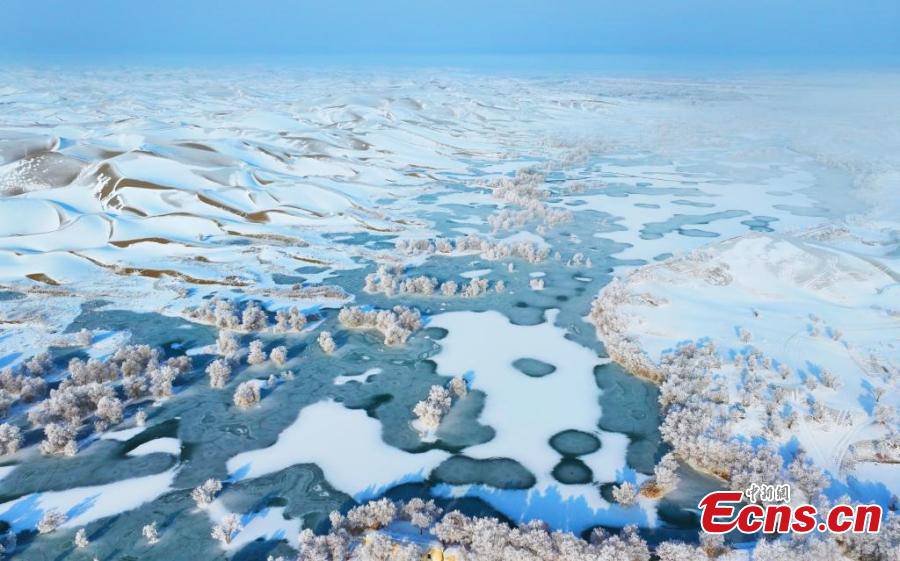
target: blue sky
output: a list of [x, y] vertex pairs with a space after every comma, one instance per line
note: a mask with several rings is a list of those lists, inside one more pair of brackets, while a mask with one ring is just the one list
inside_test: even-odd
[[785, 55], [806, 57], [851, 56], [898, 56], [900, 49], [900, 0], [631, 0], [627, 1], [587, 0], [528, 1], [524, 0], [388, 0], [356, 1], [326, 0], [144, 0], [5, 0], [0, 3], [0, 57], [51, 55], [89, 56], [166, 55], [250, 55], [390, 54], [394, 55], [576, 53], [653, 55], [756, 56]]

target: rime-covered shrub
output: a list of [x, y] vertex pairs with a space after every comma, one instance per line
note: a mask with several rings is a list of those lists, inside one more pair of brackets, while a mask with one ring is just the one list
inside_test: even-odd
[[636, 502], [637, 494], [634, 485], [627, 481], [612, 487], [612, 495], [615, 501], [625, 507], [631, 506]]
[[396, 306], [391, 310], [365, 310], [355, 306], [341, 309], [338, 316], [339, 321], [346, 327], [354, 329], [372, 329], [377, 330], [384, 335], [385, 345], [394, 346], [405, 343], [411, 334], [421, 327], [421, 316], [417, 309], [401, 306]]
[[487, 293], [488, 289], [488, 283], [487, 279], [474, 278], [462, 287], [461, 294], [463, 298], [475, 298], [480, 297]]
[[447, 297], [456, 295], [458, 290], [458, 284], [452, 280], [448, 280], [441, 284], [440, 288], [442, 295]]
[[430, 388], [428, 397], [415, 405], [413, 412], [416, 416], [418, 422], [424, 430], [425, 433], [437, 429], [443, 417], [450, 409], [452, 402], [449, 391], [441, 386], [435, 385]]
[[173, 386], [178, 374], [178, 370], [174, 367], [167, 364], [153, 370], [149, 372], [149, 377], [150, 383], [149, 390], [152, 396], [157, 399], [163, 399], [173, 395]]
[[670, 452], [663, 456], [655, 467], [653, 477], [642, 485], [639, 493], [650, 498], [658, 498], [668, 493], [678, 485], [679, 479], [677, 472], [678, 465], [674, 454]]
[[548, 247], [525, 241], [519, 242], [495, 241], [482, 238], [478, 235], [473, 233], [453, 240], [438, 238], [434, 240], [420, 240], [413, 242], [406, 240], [396, 240], [395, 245], [396, 250], [400, 253], [408, 255], [429, 255], [437, 253], [443, 255], [458, 254], [456, 255], [478, 253], [482, 258], [492, 261], [505, 259], [518, 258], [533, 263], [543, 261], [550, 255]]
[[50, 423], [44, 426], [45, 439], [40, 443], [39, 448], [41, 452], [46, 455], [68, 456], [69, 457], [74, 456], [77, 452], [76, 432], [73, 428], [66, 424], [54, 423]]
[[286, 363], [287, 359], [287, 348], [284, 346], [277, 346], [271, 350], [269, 357], [272, 362], [277, 366], [282, 366]]
[[52, 366], [52, 364], [49, 353], [44, 352], [34, 356], [23, 364], [27, 372], [32, 376], [42, 376], [49, 373]]
[[318, 334], [317, 342], [324, 353], [329, 354], [333, 353], [336, 349], [336, 345], [334, 341], [330, 332], [326, 331], [323, 331]]
[[247, 357], [247, 363], [251, 365], [256, 365], [264, 363], [267, 357], [263, 349], [263, 343], [259, 340], [253, 340], [249, 346], [249, 353]]
[[844, 561], [848, 559], [842, 555], [839, 547], [835, 541], [830, 539], [816, 536], [799, 537], [792, 539], [762, 539], [757, 542], [753, 552], [753, 561]]
[[824, 498], [821, 494], [829, 487], [830, 483], [827, 477], [821, 469], [814, 465], [804, 452], [800, 451], [789, 465], [788, 470], [792, 485], [804, 494], [808, 502], [815, 504], [819, 504], [823, 502]]
[[259, 384], [254, 381], [247, 381], [240, 384], [236, 389], [233, 396], [233, 401], [236, 406], [242, 409], [248, 409], [258, 404], [261, 398], [261, 396]]
[[699, 547], [679, 542], [663, 542], [657, 546], [655, 553], [660, 561], [700, 561], [707, 558], [705, 552]]
[[309, 529], [304, 529], [299, 535], [298, 543], [299, 553], [297, 561], [347, 561], [351, 542], [345, 530], [339, 528], [324, 536], [317, 536]]
[[215, 539], [226, 545], [231, 543], [234, 537], [243, 529], [238, 515], [232, 513], [225, 516], [220, 523], [213, 526], [210, 535]]
[[417, 544], [396, 541], [379, 532], [371, 532], [364, 537], [361, 544], [354, 552], [355, 557], [360, 561], [418, 561], [422, 560], [423, 552]]
[[191, 491], [191, 496], [199, 508], [203, 508], [212, 503], [216, 496], [222, 490], [222, 484], [220, 480], [212, 478], [208, 479], [202, 484]]
[[451, 381], [449, 386], [452, 394], [457, 397], [465, 397], [468, 392], [468, 388], [466, 382], [463, 378], [459, 377], [454, 377]]
[[397, 516], [398, 512], [397, 506], [390, 499], [381, 498], [353, 508], [349, 510], [344, 518], [344, 527], [353, 532], [357, 532], [365, 530], [374, 530], [390, 525]]
[[74, 544], [77, 549], [84, 549], [89, 547], [90, 543], [85, 528], [81, 528], [77, 530], [74, 539]]
[[209, 378], [210, 384], [211, 387], [220, 389], [225, 387], [230, 379], [232, 370], [229, 362], [223, 359], [216, 359], [209, 364], [206, 369], [206, 372]]
[[83, 347], [88, 347], [92, 344], [93, 340], [93, 335], [91, 331], [83, 327], [75, 336], [75, 340], [77, 345]]
[[529, 282], [531, 289], [537, 291], [543, 290], [545, 286], [544, 278], [532, 278]]
[[436, 506], [433, 500], [425, 501], [420, 498], [414, 498], [402, 505], [401, 510], [402, 517], [418, 528], [423, 531], [433, 525], [441, 514], [442, 510]]
[[124, 408], [121, 400], [114, 396], [103, 396], [98, 401], [95, 414], [97, 418], [95, 425], [98, 431], [104, 430], [108, 427], [116, 424], [122, 421], [124, 412]]
[[241, 323], [242, 330], [251, 332], [254, 331], [261, 331], [267, 329], [268, 325], [268, 318], [257, 302], [249, 301], [242, 312]]
[[66, 522], [66, 517], [63, 513], [52, 509], [45, 512], [37, 525], [37, 529], [40, 534], [46, 534], [54, 532], [61, 525]]
[[142, 535], [146, 540], [149, 545], [154, 545], [159, 542], [159, 537], [156, 522], [152, 522], [142, 527]]
[[276, 313], [276, 323], [274, 327], [274, 331], [279, 333], [294, 332], [299, 332], [303, 330], [307, 322], [306, 316], [296, 307], [292, 307], [288, 310], [278, 310]]
[[227, 359], [232, 360], [240, 353], [240, 345], [236, 336], [232, 331], [219, 330], [217, 341], [217, 350], [219, 354]]
[[487, 560], [526, 559], [530, 561], [649, 561], [650, 553], [646, 543], [637, 534], [634, 527], [626, 527], [621, 535], [608, 536], [603, 533], [596, 533], [591, 543], [587, 542], [570, 533], [562, 532], [549, 532], [546, 526], [538, 521], [513, 528], [493, 518], [471, 518], [453, 510], [432, 528], [432, 532], [445, 547], [451, 546], [460, 550], [465, 559]]
[[7, 423], [2, 423], [0, 426], [0, 455], [14, 454], [21, 446], [23, 439], [21, 430], [18, 426]]
[[581, 252], [577, 252], [567, 261], [566, 265], [569, 267], [581, 267], [592, 268], [592, 260]]

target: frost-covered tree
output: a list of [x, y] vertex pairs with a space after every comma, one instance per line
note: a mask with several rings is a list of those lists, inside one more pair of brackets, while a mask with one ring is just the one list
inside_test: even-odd
[[831, 371], [824, 367], [818, 377], [822, 380], [822, 385], [830, 389], [835, 390], [839, 388], [841, 384], [840, 379], [836, 376]]
[[542, 291], [545, 287], [545, 283], [543, 278], [532, 278], [529, 282], [531, 289], [535, 291]]
[[796, 537], [792, 539], [762, 539], [757, 542], [753, 552], [753, 561], [845, 561], [847, 558], [841, 554], [840, 549], [834, 540], [816, 536]]
[[99, 399], [95, 413], [97, 418], [95, 425], [97, 430], [101, 431], [112, 425], [117, 424], [122, 421], [124, 413], [124, 408], [121, 400], [113, 396], [104, 396]]
[[333, 353], [336, 349], [336, 345], [334, 341], [330, 332], [326, 331], [321, 331], [318, 337], [317, 341], [321, 349], [327, 354]]
[[278, 366], [282, 366], [286, 363], [287, 359], [287, 348], [284, 346], [276, 346], [270, 353], [270, 359], [274, 364]]
[[84, 549], [89, 547], [90, 543], [85, 528], [81, 528], [77, 530], [74, 539], [74, 545], [79, 549]]
[[398, 512], [397, 507], [390, 499], [383, 498], [378, 500], [374, 500], [362, 505], [353, 508], [348, 511], [344, 519], [345, 528], [351, 531], [356, 532], [367, 530], [374, 530], [387, 526], [392, 523], [397, 516]]
[[75, 340], [77, 345], [83, 347], [88, 347], [92, 344], [93, 340], [93, 335], [91, 331], [83, 327], [75, 336]]
[[235, 536], [243, 529], [238, 515], [231, 513], [224, 517], [219, 524], [214, 525], [211, 531], [211, 536], [215, 539], [219, 540], [222, 544], [226, 545], [230, 544]]
[[451, 280], [447, 280], [441, 284], [440, 288], [441, 294], [447, 297], [456, 295], [458, 291], [458, 285], [455, 281]]
[[242, 314], [241, 327], [244, 331], [260, 331], [268, 328], [268, 318], [258, 303], [251, 301], [245, 306]]
[[668, 493], [678, 485], [679, 477], [677, 474], [678, 465], [674, 453], [670, 452], [663, 456], [654, 468], [654, 476], [643, 485], [641, 487], [640, 493], [650, 498], [658, 498]]
[[233, 401], [236, 406], [242, 409], [248, 409], [258, 404], [261, 398], [261, 394], [259, 384], [252, 380], [241, 383], [236, 389], [233, 396]]
[[465, 380], [461, 377], [454, 377], [451, 381], [449, 386], [452, 394], [456, 397], [460, 398], [466, 396], [468, 392], [468, 388]]
[[233, 360], [240, 351], [240, 344], [236, 336], [232, 331], [221, 330], [218, 332], [217, 345], [217, 350], [220, 355], [228, 359]]
[[636, 490], [634, 485], [627, 481], [612, 487], [612, 495], [615, 501], [625, 507], [631, 506], [635, 503], [637, 496]]
[[417, 403], [413, 410], [420, 424], [427, 432], [436, 429], [439, 425], [444, 415], [449, 411], [452, 404], [452, 400], [449, 392], [446, 388], [436, 385], [431, 387], [428, 397], [424, 400]]
[[875, 406], [873, 413], [873, 417], [875, 422], [882, 425], [890, 427], [897, 423], [897, 409], [889, 404], [880, 403]]
[[706, 558], [705, 552], [699, 547], [679, 542], [663, 542], [657, 546], [655, 553], [660, 561], [700, 561]]
[[42, 517], [37, 524], [37, 529], [40, 534], [46, 534], [54, 532], [61, 525], [66, 522], [66, 516], [62, 513], [56, 510], [51, 509], [44, 512]]
[[411, 334], [422, 326], [421, 315], [418, 310], [402, 306], [396, 306], [391, 310], [365, 310], [359, 306], [342, 308], [338, 316], [339, 321], [346, 327], [354, 329], [375, 329], [383, 334], [386, 345], [393, 346], [405, 343]]
[[44, 352], [34, 356], [26, 362], [24, 364], [25, 370], [32, 376], [42, 376], [49, 373], [52, 367], [52, 362], [49, 353]]
[[156, 545], [159, 541], [159, 536], [157, 528], [156, 522], [152, 522], [142, 527], [142, 535], [146, 540], [149, 545]]
[[45, 439], [40, 443], [39, 448], [41, 452], [46, 455], [68, 456], [69, 457], [73, 456], [77, 453], [76, 432], [72, 427], [67, 424], [61, 423], [49, 423], [44, 426]]
[[211, 387], [220, 389], [225, 387], [230, 379], [231, 375], [231, 366], [229, 362], [223, 359], [216, 359], [209, 364], [206, 369], [206, 372], [209, 378]]
[[147, 412], [143, 409], [139, 409], [135, 415], [135, 425], [139, 427], [145, 426], [147, 418]]
[[220, 480], [213, 478], [209, 478], [199, 486], [192, 490], [191, 496], [199, 508], [203, 508], [212, 503], [216, 496], [222, 490], [222, 483]]
[[420, 498], [414, 498], [402, 505], [401, 511], [403, 518], [410, 521], [410, 523], [420, 529], [420, 533], [433, 525], [442, 512], [440, 508], [436, 506], [433, 500], [425, 501]]
[[306, 316], [296, 307], [293, 307], [288, 310], [280, 310], [276, 312], [276, 324], [273, 330], [279, 333], [285, 333], [291, 331], [298, 332], [303, 330], [307, 322]]
[[418, 561], [422, 559], [423, 553], [417, 544], [398, 542], [379, 532], [372, 532], [364, 537], [360, 546], [354, 553], [359, 561]]
[[463, 298], [476, 298], [482, 296], [488, 292], [488, 279], [474, 278], [462, 287], [461, 294]]
[[247, 363], [251, 365], [256, 365], [264, 363], [266, 360], [266, 355], [263, 350], [263, 343], [259, 340], [253, 340], [249, 346], [249, 353], [247, 357]]
[[790, 476], [792, 484], [803, 493], [808, 501], [814, 504], [818, 504], [822, 503], [824, 499], [823, 492], [829, 487], [830, 483], [827, 477], [823, 471], [812, 463], [812, 462], [801, 449], [788, 467], [788, 472]]
[[0, 455], [14, 454], [21, 446], [23, 439], [21, 430], [18, 426], [7, 423], [2, 423], [0, 426]]
[[350, 542], [349, 537], [345, 530], [341, 529], [334, 530], [325, 536], [317, 536], [309, 529], [304, 529], [299, 535], [298, 543], [299, 555], [296, 561], [345, 561], [349, 557]]
[[164, 365], [150, 371], [149, 376], [150, 384], [149, 389], [152, 396], [157, 400], [161, 400], [172, 396], [174, 392], [173, 386], [178, 374], [178, 370], [174, 367], [169, 365]]

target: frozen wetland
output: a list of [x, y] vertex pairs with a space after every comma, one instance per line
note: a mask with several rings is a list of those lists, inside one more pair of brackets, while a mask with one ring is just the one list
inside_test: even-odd
[[[434, 500], [441, 508], [518, 523], [538, 520], [578, 535], [636, 525], [643, 539], [698, 541], [697, 500], [707, 492], [754, 478], [788, 478], [812, 500], [876, 502], [893, 512], [900, 493], [900, 204], [900, 78], [894, 75], [670, 79], [608, 78], [592, 74], [492, 75], [443, 69], [392, 70], [378, 73], [289, 69], [40, 71], [22, 68], [0, 71], [0, 481], [0, 544], [20, 559], [162, 559], [296, 558], [300, 530], [329, 531], [329, 515], [377, 498]], [[741, 471], [734, 457], [749, 451], [775, 458], [767, 470]], [[429, 540], [404, 522], [390, 526], [394, 534], [425, 544]], [[677, 483], [663, 485], [659, 465], [674, 465]], [[707, 400], [684, 420], [690, 393]], [[90, 545], [77, 549], [73, 539], [82, 527]], [[842, 556], [861, 561], [854, 546], [841, 545]], [[215, 479], [200, 501], [192, 491]], [[746, 543], [728, 557], [748, 559]], [[639, 490], [634, 500], [622, 499], [629, 485]]]

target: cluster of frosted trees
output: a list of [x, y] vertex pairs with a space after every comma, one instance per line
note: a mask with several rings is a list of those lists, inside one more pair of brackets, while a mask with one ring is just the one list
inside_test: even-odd
[[[227, 299], [219, 298], [213, 298], [204, 302], [199, 306], [185, 310], [186, 317], [196, 322], [215, 326], [221, 329], [250, 333], [257, 332], [289, 333], [302, 331], [307, 324], [307, 317], [296, 307], [277, 310], [274, 316], [274, 323], [269, 319], [269, 315], [257, 301], [247, 301], [240, 309], [237, 303]], [[346, 297], [346, 293], [335, 287], [317, 287], [318, 290], [333, 289], [322, 296], [341, 299]]]
[[381, 293], [391, 297], [396, 294], [422, 296], [430, 296], [438, 293], [445, 297], [460, 296], [464, 298], [475, 298], [483, 296], [490, 292], [503, 293], [506, 288], [505, 282], [501, 280], [491, 284], [487, 279], [475, 278], [466, 283], [460, 284], [453, 280], [448, 280], [441, 283], [434, 277], [422, 276], [409, 277], [404, 275], [401, 269], [393, 269], [381, 264], [376, 273], [371, 273], [366, 276], [364, 290], [369, 293]]
[[413, 412], [416, 417], [413, 425], [423, 439], [432, 437], [439, 426], [445, 414], [449, 412], [454, 398], [464, 397], [468, 391], [466, 383], [463, 379], [458, 377], [451, 380], [449, 389], [436, 385], [431, 386], [427, 398], [417, 403], [413, 408]]
[[342, 308], [337, 317], [343, 326], [353, 329], [371, 329], [379, 331], [384, 337], [384, 343], [389, 346], [394, 346], [404, 344], [412, 333], [420, 328], [422, 324], [420, 312], [416, 309], [398, 305], [391, 310], [366, 310], [358, 306]]
[[192, 490], [191, 496], [199, 508], [204, 508], [211, 504], [217, 495], [223, 488], [221, 480], [210, 478], [205, 481], [199, 486]]
[[520, 211], [507, 208], [499, 210], [488, 217], [488, 222], [494, 231], [516, 229], [522, 229], [527, 223], [540, 220], [542, 223], [540, 227], [551, 227], [572, 220], [573, 214], [567, 209], [551, 207], [544, 202], [550, 195], [549, 190], [543, 187], [545, 176], [532, 168], [520, 168], [514, 177], [501, 177], [485, 185], [491, 190], [492, 197], [511, 205], [521, 207]]
[[678, 455], [693, 465], [729, 480], [733, 489], [744, 490], [750, 483], [775, 484], [784, 481], [781, 458], [771, 446], [763, 443], [753, 448], [750, 444], [732, 438], [729, 423], [727, 395], [716, 382], [716, 371], [722, 368], [722, 362], [713, 343], [698, 345], [689, 343], [679, 347], [676, 351], [664, 355], [659, 366], [663, 381], [660, 387], [660, 404], [664, 419], [660, 429], [662, 435]]
[[[216, 351], [221, 357], [212, 361], [207, 365], [206, 372], [211, 387], [219, 389], [225, 388], [231, 379], [233, 368], [243, 354], [243, 350], [234, 332], [220, 329], [217, 340]], [[249, 366], [260, 365], [270, 361], [276, 366], [281, 367], [285, 365], [288, 359], [287, 347], [283, 346], [277, 346], [271, 349], [268, 354], [264, 350], [264, 343], [260, 340], [252, 340], [249, 345], [246, 355], [246, 361]], [[233, 402], [238, 408], [249, 409], [260, 402], [263, 382], [256, 380], [249, 380], [238, 385], [233, 395]], [[273, 374], [269, 378], [266, 384], [271, 387], [277, 385], [278, 378]], [[289, 370], [281, 373], [281, 378], [292, 378], [293, 374]]]
[[486, 260], [493, 261], [515, 258], [519, 258], [532, 263], [538, 263], [546, 260], [550, 253], [549, 247], [526, 241], [507, 242], [490, 240], [473, 233], [453, 239], [442, 238], [410, 240], [406, 239], [400, 239], [395, 242], [395, 248], [398, 252], [408, 255], [455, 255], [478, 254]]
[[[418, 561], [427, 555], [431, 559], [456, 559], [460, 561], [648, 561], [735, 561], [748, 559], [746, 554], [729, 548], [722, 536], [701, 534], [699, 543], [689, 544], [677, 541], [665, 541], [652, 548], [638, 535], [634, 527], [626, 527], [620, 534], [611, 534], [600, 528], [593, 529], [587, 541], [569, 532], [552, 531], [540, 520], [514, 526], [489, 517], [469, 517], [456, 510], [445, 514], [432, 502], [416, 498], [404, 503], [382, 498], [351, 509], [345, 516], [333, 511], [330, 516], [331, 531], [317, 537], [309, 528], [300, 532], [298, 561]], [[807, 561], [822, 560], [895, 561], [900, 550], [900, 518], [891, 515], [878, 534], [811, 534], [800, 536], [768, 537], [760, 541], [752, 555], [753, 561]], [[407, 523], [430, 537], [429, 543], [423, 547], [421, 539], [414, 543], [402, 538]]]
[[620, 310], [622, 305], [631, 303], [640, 296], [633, 296], [618, 278], [614, 278], [604, 288], [593, 302], [588, 318], [595, 327], [599, 339], [603, 341], [607, 352], [612, 359], [633, 374], [643, 377], [655, 383], [662, 382], [661, 374], [655, 364], [646, 354], [636, 340], [627, 333], [627, 323]]
[[590, 541], [583, 540], [571, 533], [550, 531], [542, 522], [532, 522], [518, 526], [511, 526], [494, 518], [470, 517], [454, 510], [442, 516], [441, 510], [432, 502], [414, 499], [406, 503], [394, 503], [386, 498], [351, 509], [345, 516], [335, 512], [331, 516], [332, 529], [327, 535], [317, 536], [307, 529], [300, 533], [298, 561], [418, 561], [427, 553], [421, 544], [396, 539], [383, 531], [392, 525], [408, 523], [432, 537], [431, 559], [457, 559], [461, 561], [491, 561], [507, 559], [521, 561], [650, 561], [650, 549], [631, 527], [619, 535], [609, 535], [601, 531], [595, 531]]
[[[72, 358], [60, 383], [42, 401], [47, 385], [42, 377], [51, 374], [52, 366], [46, 353], [32, 358], [16, 370], [7, 369], [0, 373], [0, 392], [22, 402], [37, 402], [28, 410], [27, 419], [32, 425], [43, 428], [44, 438], [39, 449], [46, 454], [73, 456], [77, 451], [78, 428], [91, 421], [96, 431], [101, 431], [122, 421], [126, 402], [147, 398], [162, 399], [172, 395], [174, 383], [179, 375], [190, 369], [191, 362], [188, 356], [173, 357], [163, 361], [159, 351], [146, 345], [129, 345], [119, 349], [105, 360]], [[14, 453], [21, 444], [21, 428], [5, 422], [0, 425], [0, 453]]]

